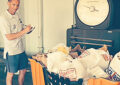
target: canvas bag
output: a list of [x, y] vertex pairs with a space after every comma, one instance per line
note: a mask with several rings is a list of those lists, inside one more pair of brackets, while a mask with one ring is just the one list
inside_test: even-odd
[[107, 73], [110, 75], [111, 79], [116, 81], [120, 81], [120, 52], [116, 54], [111, 62], [109, 66], [106, 70], [106, 74]]
[[59, 75], [70, 79], [72, 81], [76, 81], [81, 78], [84, 78], [86, 75], [86, 71], [82, 64], [80, 64], [82, 63], [78, 61], [80, 60], [74, 59], [70, 61], [64, 61], [60, 66], [59, 71]]
[[80, 60], [80, 62], [85, 66], [83, 67], [89, 68], [93, 68], [97, 66], [100, 66], [103, 70], [107, 68], [109, 63], [109, 61], [105, 61], [105, 60], [102, 55], [104, 54], [109, 55], [109, 53], [102, 50], [91, 48], [86, 50], [80, 55], [82, 57], [78, 59]]
[[51, 72], [58, 73], [59, 71], [59, 67], [61, 64], [62, 63], [65, 61], [73, 59], [71, 58], [72, 57], [65, 54], [62, 52], [55, 52], [47, 54], [48, 58], [47, 56], [47, 67], [49, 72]]
[[106, 73], [105, 73], [103, 69], [102, 70], [99, 66], [95, 66], [97, 67], [91, 69], [87, 69], [88, 74], [89, 72], [89, 77], [102, 78], [108, 78], [110, 76]]

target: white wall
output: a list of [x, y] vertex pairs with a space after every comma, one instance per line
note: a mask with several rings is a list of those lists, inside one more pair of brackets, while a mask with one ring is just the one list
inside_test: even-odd
[[5, 10], [7, 9], [7, 0], [0, 0], [0, 14]]
[[73, 23], [73, 0], [44, 0], [44, 43], [45, 51], [53, 47], [59, 43], [65, 43], [66, 45], [66, 30], [71, 27], [71, 26]]
[[[22, 17], [21, 17], [24, 23], [27, 24], [31, 24], [31, 25], [36, 27], [36, 28], [31, 34], [27, 35], [26, 36], [25, 42], [25, 46], [27, 54], [31, 55], [36, 54], [36, 53], [41, 51], [42, 49], [42, 36], [41, 29], [43, 29], [43, 39], [45, 51], [52, 48], [53, 47], [57, 44], [60, 43], [65, 43], [66, 45], [66, 30], [71, 27], [71, 26], [73, 23], [73, 0], [43, 0], [43, 5], [41, 2], [42, 0], [21, 0], [20, 8], [19, 11]], [[6, 8], [6, 6], [2, 4], [7, 2], [7, 0], [0, 0], [0, 7], [5, 8]], [[41, 14], [42, 4], [43, 6], [43, 15], [41, 18]], [[2, 41], [1, 38], [0, 36], [0, 41]]]
[[[5, 10], [7, 9], [7, 0], [0, 0], [0, 14]], [[0, 47], [4, 47], [4, 44], [3, 39], [1, 33], [0, 34]]]
[[41, 25], [40, 20], [40, 6], [39, 8], [40, 4], [40, 0], [31, 0], [27, 1], [29, 0], [24, 0], [24, 22], [27, 26], [27, 24], [32, 24], [30, 25], [35, 26], [35, 30], [30, 34], [26, 35], [26, 50], [27, 54], [32, 55], [37, 53], [42, 50], [41, 49], [40, 46], [41, 48], [41, 43], [39, 42], [41, 42], [39, 37], [41, 37], [40, 34], [40, 28], [41, 30], [40, 25], [41, 27], [40, 23]]

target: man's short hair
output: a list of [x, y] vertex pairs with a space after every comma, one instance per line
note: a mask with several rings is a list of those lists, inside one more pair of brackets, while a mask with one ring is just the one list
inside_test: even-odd
[[[8, 0], [8, 2], [11, 2], [13, 0]], [[19, 1], [20, 1], [21, 0], [19, 0]]]
[[13, 0], [8, 0], [8, 2], [11, 2]]

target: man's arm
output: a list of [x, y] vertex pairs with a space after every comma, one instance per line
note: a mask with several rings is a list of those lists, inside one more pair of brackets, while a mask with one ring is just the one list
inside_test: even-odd
[[9, 40], [13, 40], [22, 36], [27, 33], [31, 30], [31, 26], [29, 24], [25, 29], [17, 33], [7, 34], [6, 33], [6, 38]]

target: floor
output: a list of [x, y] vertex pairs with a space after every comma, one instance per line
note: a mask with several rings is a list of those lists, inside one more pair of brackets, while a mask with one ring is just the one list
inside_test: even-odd
[[[31, 73], [29, 72], [27, 72], [25, 78], [24, 85], [33, 85], [32, 80]], [[1, 74], [0, 72], [0, 85], [6, 85], [5, 79], [6, 75], [7, 74]], [[18, 80], [18, 75], [15, 75], [13, 79], [13, 85], [18, 85], [18, 83], [17, 78]]]

